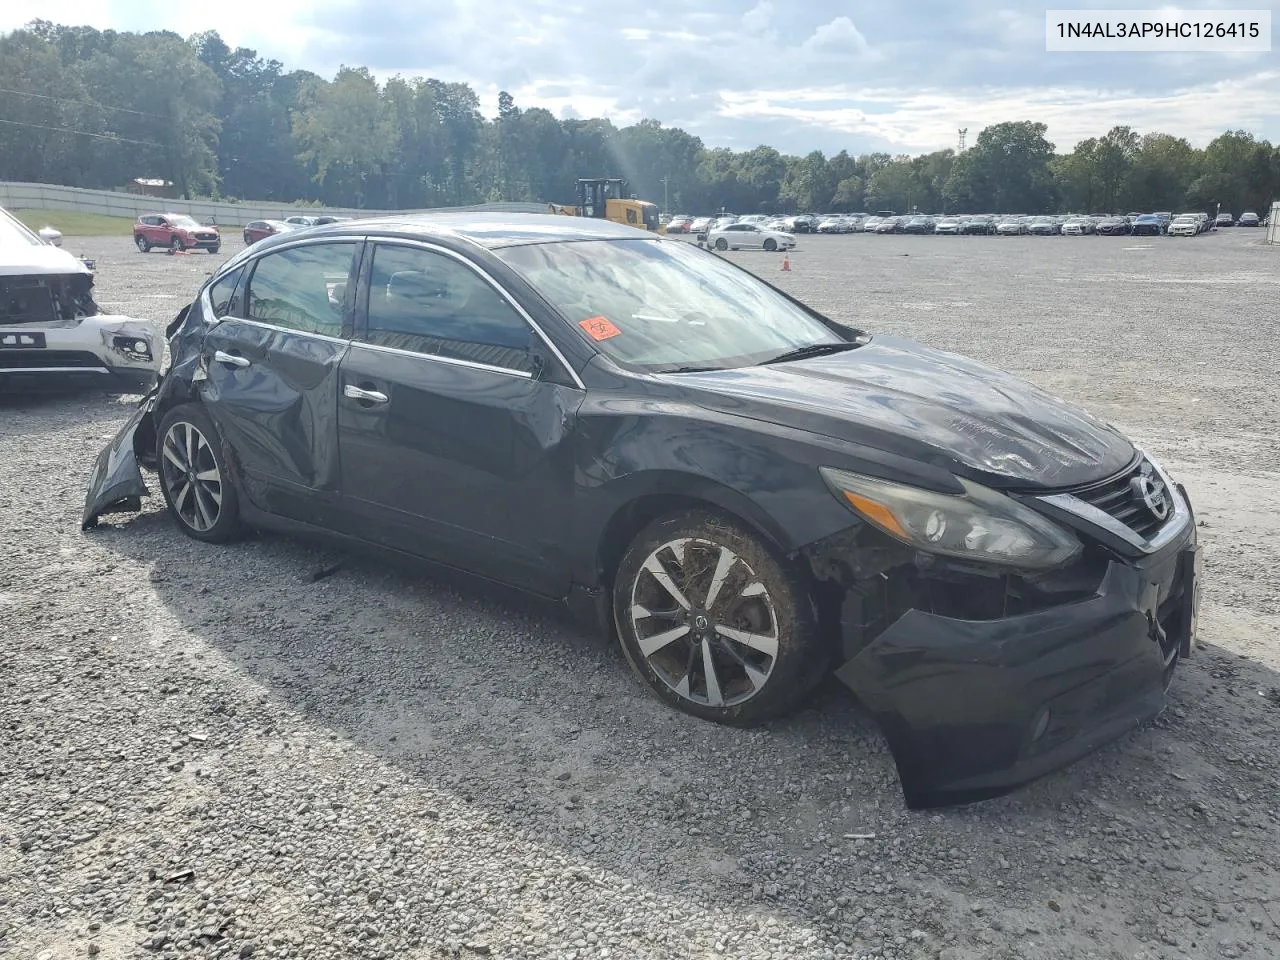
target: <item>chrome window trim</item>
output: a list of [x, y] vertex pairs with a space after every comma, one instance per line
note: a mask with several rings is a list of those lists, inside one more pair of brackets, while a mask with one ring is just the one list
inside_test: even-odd
[[[251, 262], [262, 259], [279, 251], [307, 243], [316, 244], [342, 242], [352, 243], [358, 247], [364, 238], [356, 237], [305, 238], [283, 244], [268, 251], [257, 257], [247, 255], [239, 263], [235, 257], [223, 265], [223, 269], [206, 283], [200, 295], [201, 307], [206, 326], [210, 328], [226, 320], [232, 320], [265, 329], [312, 337], [330, 342], [345, 344], [352, 342], [347, 338], [337, 337], [282, 326], [231, 314], [221, 317], [215, 317], [210, 294], [212, 287], [224, 277], [235, 270], [249, 267]], [[253, 248], [247, 248], [243, 253]]]
[[11, 374], [50, 373], [86, 373], [109, 374], [109, 370], [104, 367], [77, 367], [47, 366], [45, 367], [32, 367], [0, 368], [0, 376]]
[[[365, 238], [375, 247], [374, 256], [378, 245], [396, 245], [413, 247], [444, 255], [460, 263], [481, 277], [529, 326], [572, 378], [577, 388], [585, 391], [585, 385], [577, 373], [557, 347], [520, 303], [482, 267], [463, 255], [438, 244], [409, 237], [387, 236]], [[477, 367], [511, 373], [522, 376], [533, 376], [520, 371], [463, 361], [452, 362], [464, 362]], [[444, 360], [439, 355], [404, 351], [410, 355]], [[357, 339], [352, 342], [373, 346]]]
[[351, 343], [350, 339], [339, 337], [334, 337], [309, 331], [290, 328], [251, 319], [229, 315], [219, 319], [219, 322], [229, 320], [273, 331], [287, 333], [297, 336], [304, 336], [328, 342], [345, 345]]
[[1188, 506], [1179, 490], [1163, 467], [1139, 448], [1135, 448], [1144, 460], [1149, 463], [1164, 483], [1174, 506], [1173, 513], [1150, 541], [1145, 539], [1127, 526], [1104, 511], [1071, 494], [1065, 493], [1040, 496], [1035, 499], [1071, 514], [1092, 525], [1098, 527], [1123, 540], [1144, 554], [1156, 553], [1183, 532], [1189, 521], [1190, 513]]
[[476, 369], [532, 380], [534, 375], [530, 372], [435, 354], [425, 353], [390, 347], [359, 340], [351, 340], [351, 346], [417, 359], [423, 359]]
[[569, 375], [578, 389], [585, 391], [586, 385], [564, 355], [522, 305], [483, 268], [466, 257], [441, 245], [411, 237], [395, 236], [343, 236], [289, 240], [254, 257], [251, 246], [223, 265], [223, 269], [206, 284], [200, 295], [202, 310], [206, 325], [210, 327], [229, 319], [259, 327], [342, 343], [350, 343], [395, 354], [424, 358], [532, 379], [533, 373], [431, 354], [386, 347], [357, 339], [333, 338], [326, 335], [288, 328], [236, 316], [215, 317], [210, 294], [211, 287], [224, 275], [239, 267], [248, 267], [252, 262], [279, 251], [303, 244], [350, 242], [410, 246], [442, 254], [459, 262], [477, 274], [499, 294], [530, 327]]

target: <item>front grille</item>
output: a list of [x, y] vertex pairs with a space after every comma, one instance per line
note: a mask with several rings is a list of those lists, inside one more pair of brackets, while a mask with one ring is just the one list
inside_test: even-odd
[[[1170, 518], [1159, 519], [1139, 497], [1134, 496], [1131, 484], [1134, 477], [1151, 469], [1147, 461], [1143, 460], [1130, 470], [1093, 486], [1073, 491], [1074, 496], [1102, 511], [1124, 524], [1144, 539], [1150, 540]], [[1175, 491], [1167, 489], [1165, 495], [1170, 498], [1176, 495]]]
[[197, 240], [204, 241], [211, 241], [217, 239], [217, 235], [212, 233], [204, 232], [202, 233], [197, 233], [194, 235]]
[[91, 352], [62, 350], [0, 350], [0, 370], [11, 369], [51, 368], [68, 367], [101, 368], [103, 364], [102, 360]]

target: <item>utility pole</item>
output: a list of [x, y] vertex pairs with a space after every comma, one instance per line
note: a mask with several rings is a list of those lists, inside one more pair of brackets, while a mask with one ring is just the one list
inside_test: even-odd
[[661, 181], [664, 187], [664, 200], [663, 213], [669, 215], [669, 196], [668, 185], [669, 177], [665, 174]]

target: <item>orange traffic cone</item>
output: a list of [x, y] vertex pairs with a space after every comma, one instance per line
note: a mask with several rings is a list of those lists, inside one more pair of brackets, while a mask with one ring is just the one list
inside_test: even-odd
[[789, 258], [789, 254], [784, 252], [784, 258], [782, 266], [782, 271], [790, 271], [791, 269]]

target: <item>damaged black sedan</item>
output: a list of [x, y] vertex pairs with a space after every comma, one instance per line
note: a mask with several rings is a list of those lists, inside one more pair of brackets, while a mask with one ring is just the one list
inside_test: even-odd
[[617, 224], [543, 216], [450, 214], [348, 222], [270, 237], [227, 262], [169, 328], [172, 365], [95, 465], [83, 517], [87, 529], [106, 513], [139, 509], [147, 489], [138, 465], [151, 469], [179, 529], [200, 541], [227, 543], [252, 528], [325, 534], [450, 566], [566, 602], [617, 638], [639, 677], [669, 705], [710, 721], [749, 726], [793, 710], [833, 670], [878, 720], [895, 757], [908, 805], [920, 807], [988, 798], [1065, 765], [1160, 711], [1178, 659], [1192, 652], [1200, 559], [1189, 498], [1159, 464], [1106, 424], [1013, 377], [955, 355], [840, 325], [714, 253]]

